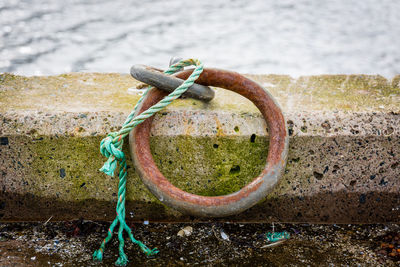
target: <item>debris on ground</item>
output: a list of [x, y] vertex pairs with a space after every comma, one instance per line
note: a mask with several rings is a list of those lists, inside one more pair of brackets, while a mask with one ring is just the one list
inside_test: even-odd
[[400, 233], [389, 232], [382, 238], [380, 239], [382, 240], [380, 246], [381, 249], [377, 253], [383, 256], [386, 256], [396, 261], [400, 261]]
[[220, 234], [222, 239], [228, 241], [229, 241], [229, 236], [222, 230], [221, 229]]
[[[396, 266], [400, 263], [399, 254], [400, 226], [395, 224], [381, 225], [323, 225], [301, 224], [280, 224], [274, 227], [276, 232], [290, 232], [290, 239], [276, 246], [264, 247], [267, 243], [265, 233], [271, 230], [270, 224], [205, 223], [191, 224], [180, 224], [152, 223], [146, 225], [142, 223], [130, 223], [135, 237], [150, 247], [156, 247], [161, 251], [155, 258], [147, 258], [138, 247], [130, 242], [125, 242], [125, 251], [130, 259], [129, 266], [144, 265], [158, 266], [193, 265], [231, 265], [296, 266]], [[79, 220], [64, 222], [54, 222], [50, 220], [47, 224], [41, 223], [0, 223], [0, 266], [99, 266], [91, 260], [93, 252], [105, 235], [108, 223]], [[102, 266], [113, 266], [118, 253], [118, 243], [115, 238], [107, 247]], [[176, 235], [182, 230], [187, 238]]]

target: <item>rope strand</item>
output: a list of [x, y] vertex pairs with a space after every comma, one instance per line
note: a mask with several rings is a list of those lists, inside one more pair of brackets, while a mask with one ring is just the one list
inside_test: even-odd
[[128, 263], [128, 259], [124, 251], [124, 242], [123, 233], [124, 229], [128, 233], [129, 237], [133, 243], [138, 245], [147, 256], [155, 255], [159, 252], [157, 248], [150, 249], [140, 241], [135, 239], [130, 228], [126, 223], [125, 218], [125, 204], [127, 167], [125, 154], [122, 150], [123, 144], [123, 140], [134, 128], [145, 120], [170, 104], [174, 100], [181, 96], [189, 87], [193, 85], [195, 80], [199, 77], [203, 70], [203, 65], [198, 59], [187, 59], [179, 62], [169, 67], [164, 73], [168, 74], [172, 74], [179, 71], [184, 67], [194, 65], [195, 69], [189, 77], [178, 87], [175, 90], [149, 109], [134, 117], [135, 112], [149, 91], [151, 87], [148, 87], [135, 106], [132, 112], [129, 114], [122, 127], [118, 132], [111, 132], [100, 142], [100, 150], [101, 154], [108, 158], [100, 170], [109, 176], [113, 176], [118, 164], [119, 168], [118, 201], [116, 208], [116, 217], [111, 224], [106, 237], [101, 244], [99, 249], [94, 252], [93, 257], [94, 261], [102, 261], [105, 246], [112, 238], [115, 227], [119, 224], [118, 236], [119, 242], [119, 257], [115, 263], [118, 266], [124, 266]]

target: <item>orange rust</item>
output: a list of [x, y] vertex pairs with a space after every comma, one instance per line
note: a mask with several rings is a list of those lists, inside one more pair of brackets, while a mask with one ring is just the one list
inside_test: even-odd
[[225, 136], [225, 133], [224, 133], [222, 125], [217, 116], [214, 116], [214, 119], [216, 123], [217, 135], [218, 137]]

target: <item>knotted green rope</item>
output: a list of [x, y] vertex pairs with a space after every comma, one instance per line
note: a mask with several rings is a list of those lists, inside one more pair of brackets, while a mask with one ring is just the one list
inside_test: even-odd
[[111, 132], [100, 142], [100, 153], [109, 158], [100, 170], [110, 176], [113, 176], [118, 162], [119, 168], [118, 201], [116, 208], [116, 216], [109, 229], [106, 237], [101, 244], [100, 248], [94, 252], [93, 257], [94, 261], [101, 261], [103, 257], [103, 253], [105, 249], [105, 245], [111, 240], [115, 226], [119, 223], [118, 237], [119, 241], [119, 257], [115, 263], [118, 266], [125, 266], [129, 260], [124, 252], [124, 245], [123, 230], [127, 232], [132, 242], [138, 245], [145, 254], [149, 256], [157, 254], [159, 252], [156, 248], [151, 250], [144, 244], [134, 238], [131, 230], [125, 220], [125, 206], [126, 184], [126, 177], [127, 175], [125, 154], [122, 150], [123, 140], [129, 133], [134, 128], [148, 118], [152, 116], [157, 112], [164, 108], [184, 93], [190, 87], [203, 71], [203, 65], [198, 59], [183, 60], [171, 66], [163, 73], [172, 74], [180, 70], [186, 66], [195, 65], [196, 67], [190, 76], [182, 84], [166, 97], [145, 111], [135, 117], [134, 116], [136, 110], [147, 94], [151, 87], [147, 88], [146, 90], [135, 106], [133, 111], [129, 114], [122, 127], [118, 132]]

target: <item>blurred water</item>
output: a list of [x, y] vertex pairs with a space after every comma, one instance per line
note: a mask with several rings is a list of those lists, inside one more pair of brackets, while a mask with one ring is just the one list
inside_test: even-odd
[[0, 0], [0, 72], [10, 72], [28, 75], [54, 74], [73, 71], [128, 72], [132, 64], [141, 63], [165, 68], [171, 56], [196, 57], [202, 60], [206, 65], [249, 73], [282, 73], [294, 75], [328, 73], [378, 73], [389, 77], [400, 72], [400, 0], [328, 1], [295, 0], [279, 1], [274, 0], [236, 1], [203, 0], [199, 1], [171, 0], [167, 1], [89, 0], [53, 1], [47, 0]]

